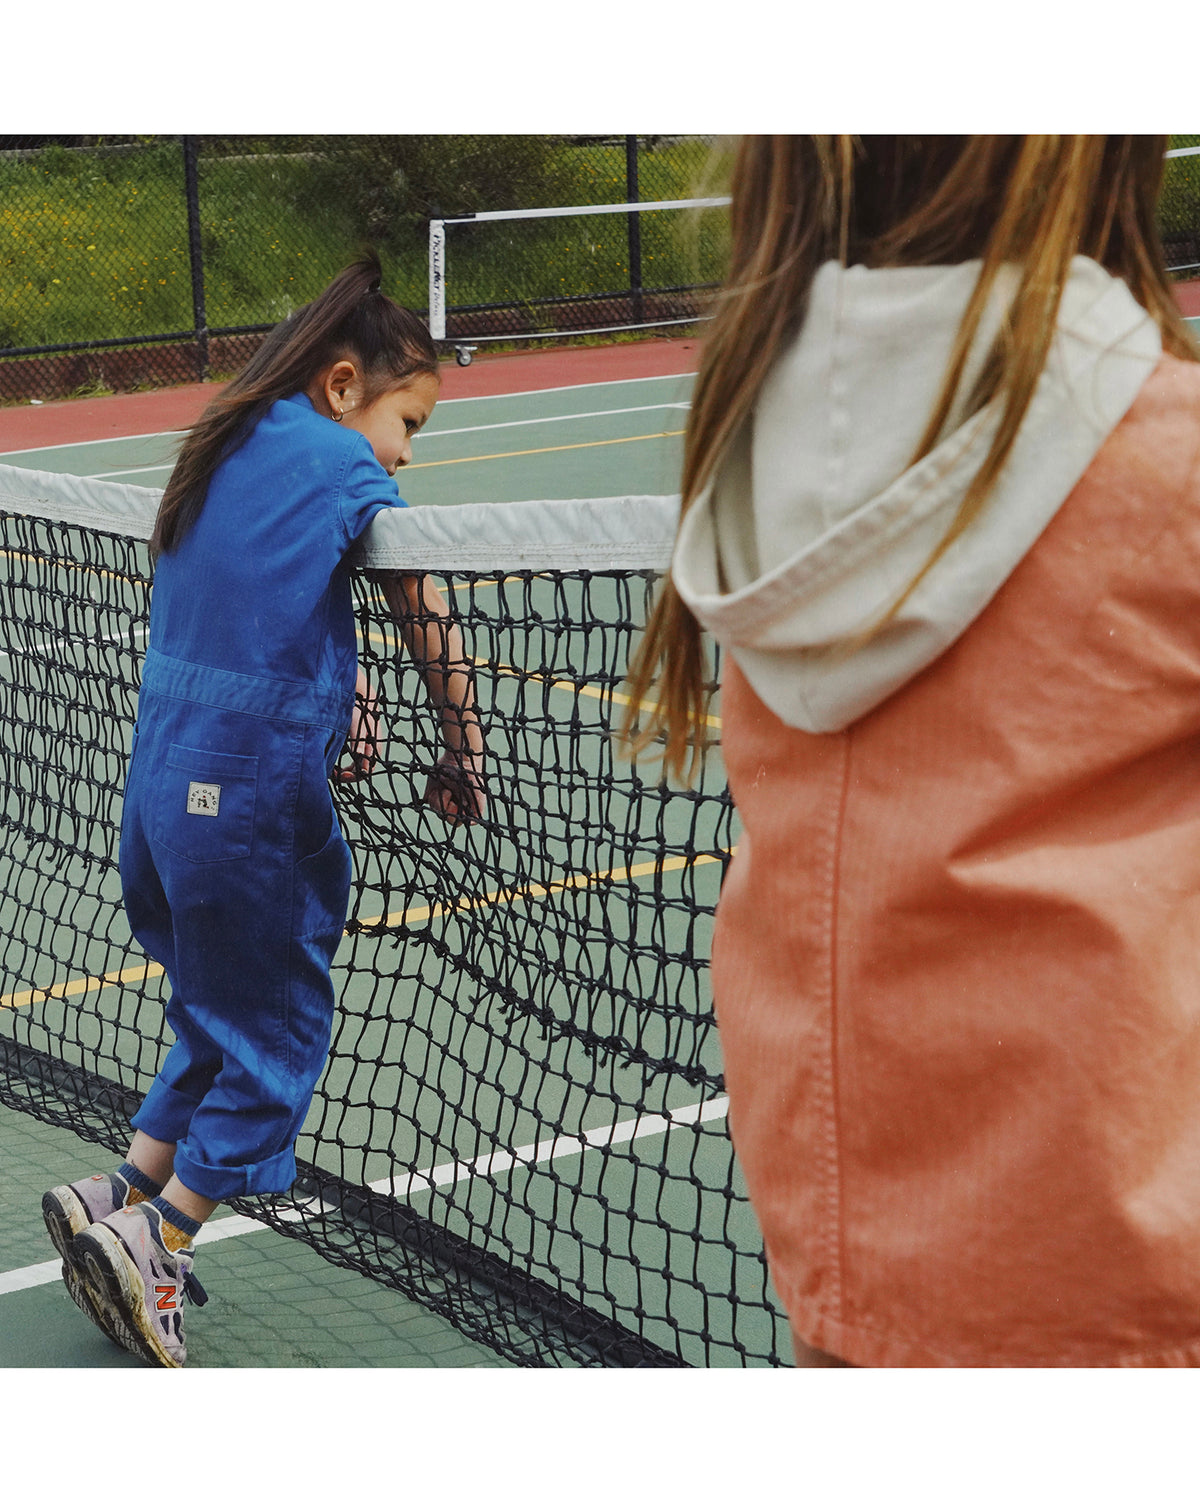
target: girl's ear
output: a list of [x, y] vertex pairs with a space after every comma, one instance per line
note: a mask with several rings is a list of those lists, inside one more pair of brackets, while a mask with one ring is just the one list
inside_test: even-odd
[[332, 365], [319, 379], [320, 393], [335, 421], [340, 421], [345, 412], [362, 403], [363, 383], [356, 366], [349, 359], [341, 359]]

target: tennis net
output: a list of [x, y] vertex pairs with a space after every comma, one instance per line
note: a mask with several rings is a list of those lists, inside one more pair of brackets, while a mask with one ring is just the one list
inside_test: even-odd
[[[611, 730], [630, 650], [670, 547], [675, 502], [666, 496], [417, 509], [380, 516], [359, 555], [354, 585], [363, 663], [380, 697], [387, 734], [375, 775], [335, 791], [356, 864], [350, 915], [334, 971], [339, 997], [332, 1052], [298, 1146], [299, 1178], [289, 1195], [238, 1200], [237, 1210], [415, 1298], [514, 1363], [529, 1365], [766, 1365], [786, 1362], [787, 1326], [769, 1290], [760, 1239], [732, 1158], [706, 968], [713, 904], [737, 833], [715, 736], [693, 788], [675, 792], [617, 752]], [[123, 1153], [130, 1116], [165, 1056], [164, 978], [131, 941], [121, 906], [116, 856], [121, 790], [147, 628], [152, 576], [146, 545], [158, 492], [0, 466], [0, 821], [0, 1100]], [[476, 666], [488, 747], [488, 819], [451, 831], [421, 804], [425, 776], [438, 757], [437, 727], [377, 590], [376, 569], [429, 573], [450, 596]]]

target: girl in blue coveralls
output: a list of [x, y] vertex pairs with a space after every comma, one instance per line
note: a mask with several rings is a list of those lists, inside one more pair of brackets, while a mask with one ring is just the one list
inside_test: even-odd
[[[380, 294], [378, 262], [369, 255], [341, 274], [320, 297], [274, 329], [245, 370], [215, 399], [185, 441], [161, 503], [151, 547], [157, 558], [150, 630], [124, 807], [119, 863], [131, 930], [171, 980], [167, 1017], [176, 1039], [133, 1122], [135, 1134], [122, 1167], [46, 1193], [42, 1210], [75, 1302], [109, 1335], [150, 1362], [177, 1368], [185, 1359], [181, 1300], [185, 1290], [202, 1300], [191, 1273], [193, 1237], [222, 1199], [287, 1190], [295, 1176], [293, 1147], [328, 1052], [334, 1001], [330, 967], [347, 915], [352, 861], [333, 808], [329, 779], [368, 774], [376, 742], [372, 701], [357, 663], [347, 551], [381, 509], [401, 504], [391, 476], [411, 459], [411, 439], [428, 419], [440, 391], [436, 350], [421, 321]], [[426, 801], [453, 825], [483, 816], [482, 739], [463, 643], [438, 590], [427, 580], [391, 575], [380, 582], [441, 721], [445, 752], [426, 790]]]

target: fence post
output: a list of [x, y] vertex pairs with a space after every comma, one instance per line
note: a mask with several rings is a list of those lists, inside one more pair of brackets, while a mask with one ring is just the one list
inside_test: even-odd
[[192, 289], [194, 334], [197, 351], [198, 379], [207, 380], [209, 369], [208, 332], [206, 318], [204, 275], [199, 209], [197, 139], [193, 136], [182, 136], [188, 223], [188, 234]]
[[[640, 231], [640, 214], [633, 212], [627, 215], [630, 283], [633, 323], [639, 326], [643, 321], [642, 275]], [[635, 134], [625, 137], [626, 151], [626, 203], [639, 202], [638, 167], [638, 139]]]

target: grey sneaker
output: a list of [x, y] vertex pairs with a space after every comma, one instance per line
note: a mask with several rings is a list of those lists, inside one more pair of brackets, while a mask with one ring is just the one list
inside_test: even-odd
[[86, 1292], [102, 1310], [116, 1341], [146, 1362], [170, 1368], [181, 1368], [186, 1358], [183, 1318], [184, 1297], [201, 1306], [208, 1299], [191, 1271], [193, 1256], [189, 1251], [169, 1252], [163, 1243], [161, 1214], [152, 1204], [145, 1202], [121, 1209], [76, 1235], [71, 1243], [70, 1254]]
[[43, 1219], [54, 1247], [63, 1260], [62, 1274], [65, 1285], [74, 1302], [109, 1337], [118, 1341], [101, 1308], [88, 1293], [73, 1263], [71, 1249], [74, 1238], [85, 1229], [126, 1205], [130, 1189], [129, 1183], [117, 1173], [98, 1173], [87, 1179], [48, 1190], [42, 1198]]

